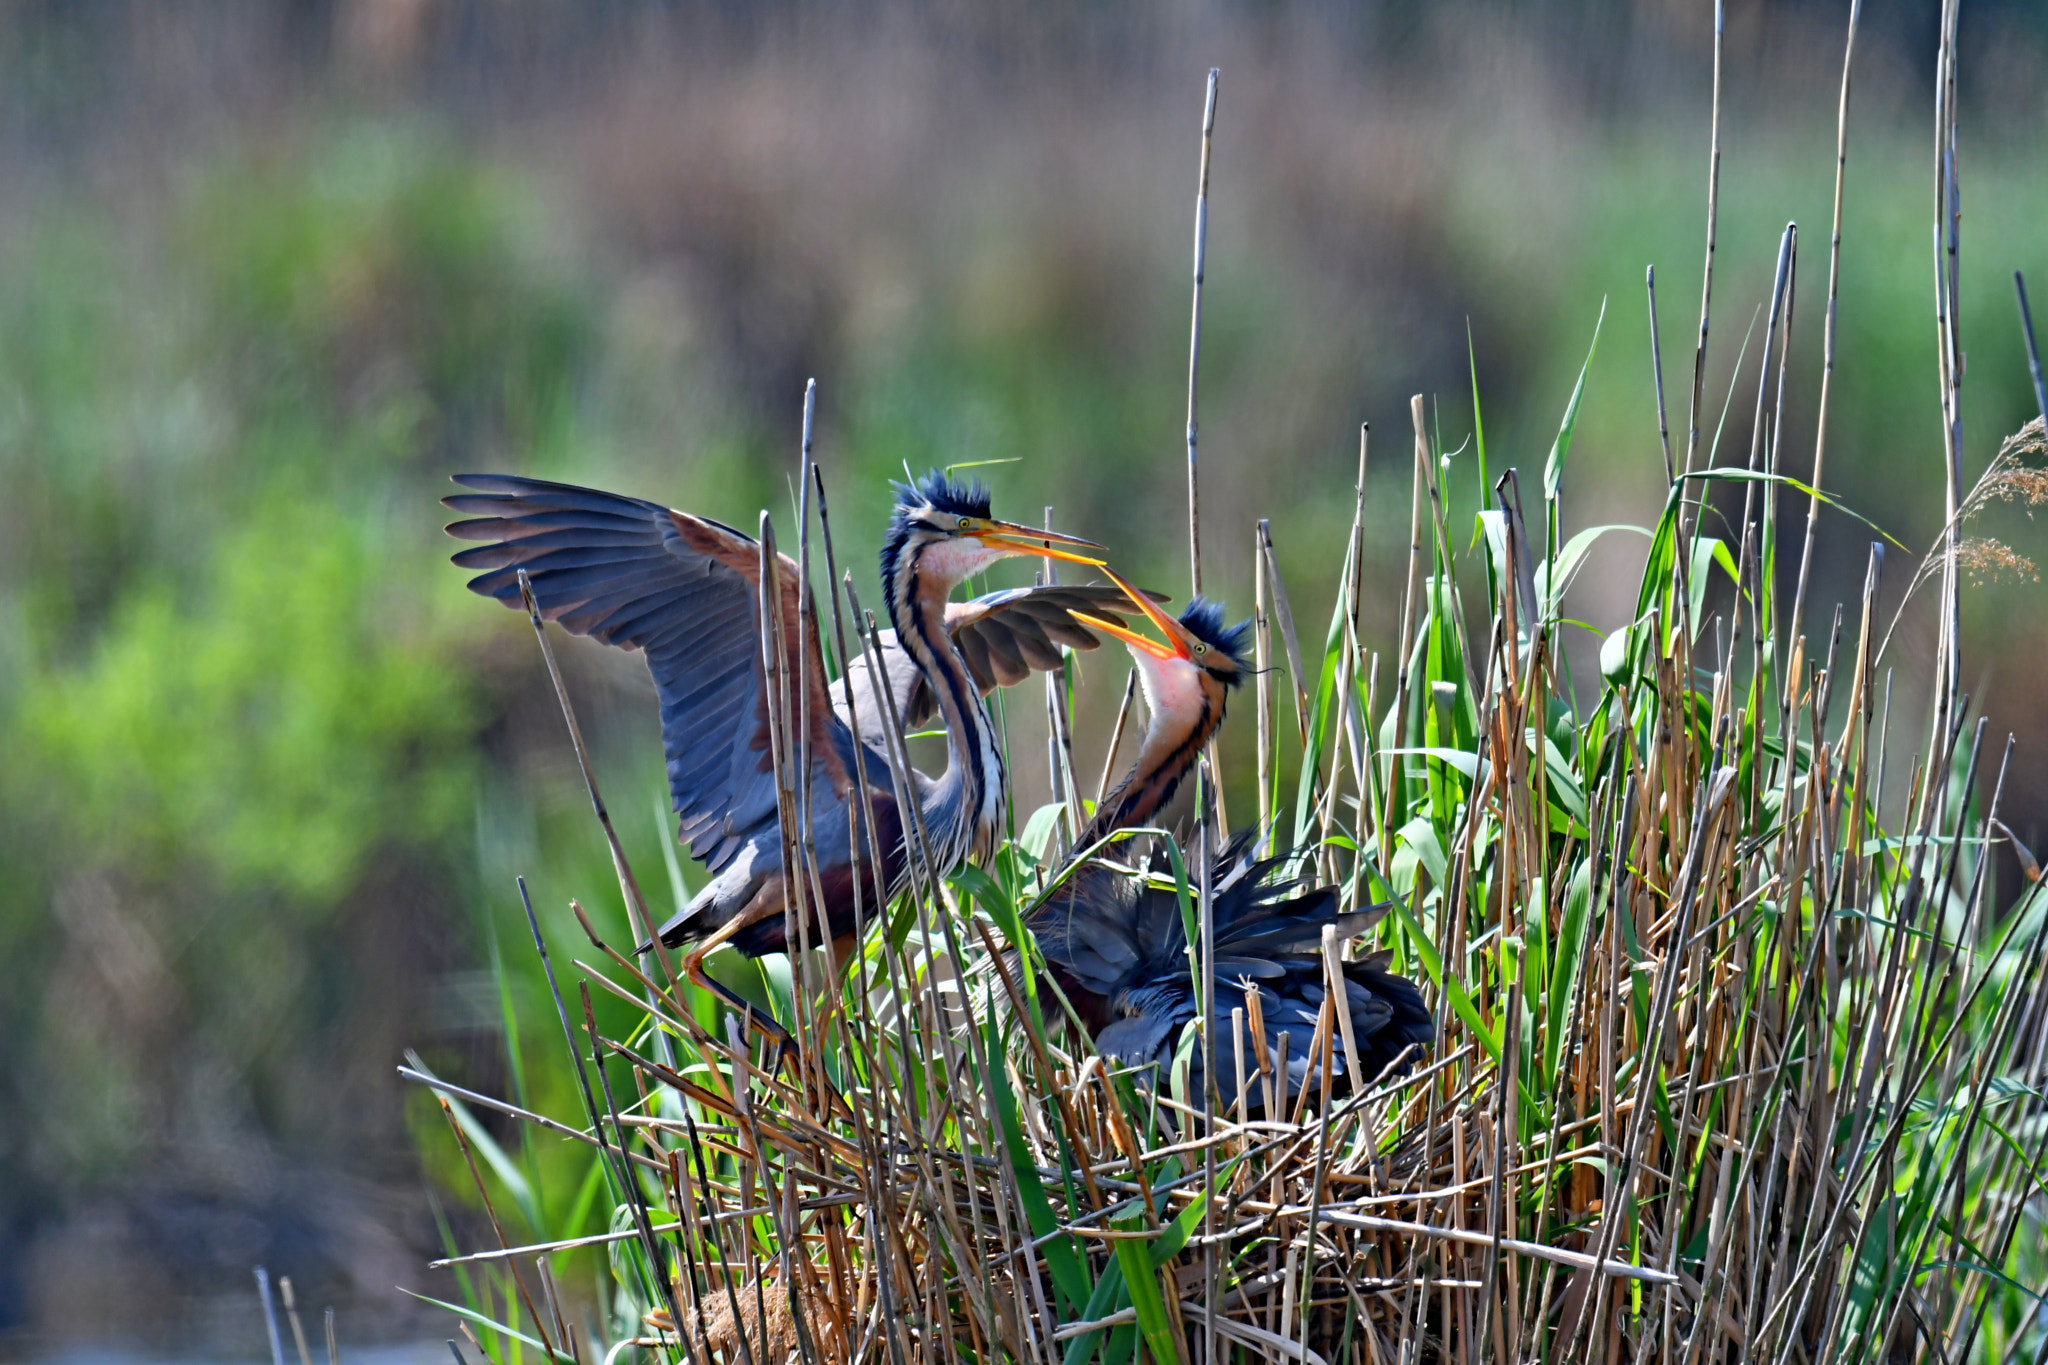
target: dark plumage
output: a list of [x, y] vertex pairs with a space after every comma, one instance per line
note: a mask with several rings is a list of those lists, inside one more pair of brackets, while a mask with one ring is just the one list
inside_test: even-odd
[[906, 509], [920, 505], [940, 512], [985, 519], [991, 517], [991, 497], [988, 489], [980, 480], [972, 478], [955, 479], [941, 470], [930, 469], [924, 475], [911, 478], [908, 482], [892, 482], [891, 487], [897, 492], [897, 507]]
[[[1166, 1066], [1197, 1007], [1177, 893], [1097, 859], [1073, 870], [1027, 917], [1051, 974], [1104, 1054], [1138, 1067]], [[1287, 1038], [1288, 1094], [1298, 1091], [1328, 986], [1321, 944], [1326, 926], [1348, 941], [1378, 919], [1378, 910], [1340, 914], [1333, 889], [1304, 890], [1300, 856], [1259, 857], [1248, 832], [1235, 838], [1211, 866], [1218, 1024], [1219, 1091], [1235, 1104], [1237, 1059], [1232, 1047], [1229, 1009], [1243, 1000], [1241, 981], [1257, 993], [1272, 1058]], [[1136, 764], [1083, 830], [1079, 847], [1089, 847], [1116, 831], [1153, 823], [1222, 722], [1228, 693], [1245, 676], [1247, 623], [1225, 628], [1222, 606], [1198, 599], [1175, 621], [1133, 595], [1130, 600], [1167, 636], [1165, 645], [1106, 622], [1092, 623], [1125, 641], [1139, 667], [1150, 712]], [[1385, 970], [1384, 955], [1344, 965], [1345, 1001], [1364, 1077], [1374, 1079], [1408, 1048], [1433, 1037], [1431, 1018], [1414, 984]], [[1259, 1072], [1247, 1031], [1244, 1069]], [[1352, 1083], [1340, 1048], [1332, 1072]]]
[[1179, 616], [1179, 622], [1191, 635], [1227, 655], [1237, 670], [1225, 679], [1226, 686], [1234, 690], [1241, 685], [1252, 664], [1249, 651], [1252, 623], [1250, 617], [1227, 627], [1224, 623], [1225, 609], [1222, 602], [1197, 596]]
[[[452, 509], [477, 515], [447, 529], [458, 538], [488, 542], [452, 556], [457, 567], [484, 570], [468, 584], [473, 591], [516, 608], [521, 604], [517, 572], [526, 571], [543, 615], [568, 631], [645, 655], [659, 695], [667, 773], [680, 837], [713, 876], [713, 887], [730, 873], [756, 886], [779, 853], [757, 622], [759, 563], [757, 542], [721, 522], [672, 511], [653, 502], [517, 476], [457, 475], [456, 482], [478, 491], [443, 499]], [[843, 791], [851, 779], [851, 746], [819, 734], [812, 781]], [[809, 641], [787, 640], [791, 658]]]
[[[1155, 879], [1166, 870], [1163, 858], [1153, 859], [1153, 880], [1090, 868], [1093, 896], [1055, 899], [1032, 924], [1042, 952], [1104, 1055], [1134, 1067], [1156, 1066], [1161, 1080], [1169, 1074], [1184, 1028], [1199, 1013], [1179, 904], [1174, 888]], [[1303, 890], [1297, 857], [1259, 858], [1248, 831], [1231, 842], [1212, 871], [1217, 1023], [1218, 1089], [1226, 1106], [1236, 1104], [1238, 1063], [1232, 1048], [1231, 1009], [1245, 1006], [1246, 990], [1258, 994], [1271, 1063], [1277, 1065], [1283, 1033], [1286, 1037], [1287, 1097], [1299, 1093], [1329, 980], [1320, 951], [1323, 927], [1334, 926], [1340, 940], [1354, 937], [1383, 915], [1385, 908], [1340, 915], [1334, 889]], [[1383, 954], [1344, 964], [1347, 1007], [1360, 1053], [1358, 1069], [1369, 1083], [1413, 1045], [1426, 1045], [1434, 1035], [1431, 1015], [1414, 983], [1387, 971]], [[1247, 1009], [1242, 1068], [1253, 1079], [1260, 1071]], [[1332, 1076], [1352, 1085], [1339, 1030]], [[1197, 1048], [1190, 1070], [1191, 1094], [1202, 1089], [1202, 1061]]]

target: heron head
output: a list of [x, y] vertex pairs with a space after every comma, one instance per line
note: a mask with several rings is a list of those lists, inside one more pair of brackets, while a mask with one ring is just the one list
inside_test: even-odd
[[897, 500], [883, 551], [884, 582], [893, 581], [908, 563], [915, 562], [921, 576], [950, 588], [1005, 558], [1026, 555], [1096, 566], [1101, 546], [1082, 539], [991, 517], [988, 490], [976, 480], [955, 480], [936, 470], [910, 482], [896, 484]]
[[1207, 702], [1219, 720], [1225, 694], [1240, 685], [1251, 669], [1246, 653], [1250, 628], [1249, 620], [1226, 627], [1222, 603], [1196, 597], [1177, 619], [1164, 614], [1150, 598], [1105, 566], [1103, 570], [1124, 592], [1140, 613], [1165, 635], [1163, 643], [1103, 618], [1076, 611], [1070, 613], [1082, 624], [1118, 638], [1128, 646], [1141, 671], [1149, 702], [1157, 709], [1193, 708]]

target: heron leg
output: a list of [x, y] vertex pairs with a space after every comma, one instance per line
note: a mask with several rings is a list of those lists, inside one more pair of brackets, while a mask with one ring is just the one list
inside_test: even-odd
[[797, 1054], [796, 1042], [788, 1031], [743, 996], [711, 978], [703, 967], [704, 958], [745, 928], [748, 922], [744, 917], [736, 916], [684, 955], [680, 964], [686, 979], [710, 993], [739, 1014], [745, 1026], [773, 1040], [778, 1046], [778, 1062]]
[[[805, 1083], [802, 1051], [793, 1036], [773, 1018], [759, 1011], [753, 1003], [710, 977], [703, 969], [704, 958], [754, 921], [743, 914], [733, 918], [683, 956], [680, 964], [686, 979], [711, 993], [740, 1015], [744, 1024], [774, 1041], [778, 1051], [772, 1069], [785, 1071], [801, 1085]], [[821, 1074], [815, 1078], [823, 1087], [827, 1106], [851, 1119], [851, 1110], [829, 1081]], [[831, 945], [832, 964], [836, 972], [853, 940], [851, 935]]]

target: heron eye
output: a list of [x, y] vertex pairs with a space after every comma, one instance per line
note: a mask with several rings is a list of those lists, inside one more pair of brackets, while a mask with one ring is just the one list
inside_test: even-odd
[[969, 518], [965, 517], [960, 517], [958, 523], [959, 529], [964, 530], [968, 529], [971, 523]]
[[1193, 646], [1193, 653], [1198, 656], [1206, 654], [1208, 646], [1198, 643]]

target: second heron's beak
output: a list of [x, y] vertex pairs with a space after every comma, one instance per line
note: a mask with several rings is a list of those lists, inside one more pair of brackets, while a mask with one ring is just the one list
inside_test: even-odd
[[1103, 546], [1080, 538], [1011, 522], [989, 520], [972, 532], [973, 537], [990, 546], [1045, 558], [1101, 567], [1104, 561], [1098, 556]]
[[1127, 645], [1160, 659], [1191, 659], [1191, 653], [1178, 623], [1161, 611], [1144, 592], [1136, 588], [1106, 565], [1101, 565], [1103, 572], [1120, 588], [1143, 615], [1162, 631], [1167, 640], [1163, 644], [1108, 620], [1070, 609], [1069, 614], [1085, 625], [1124, 641]]

